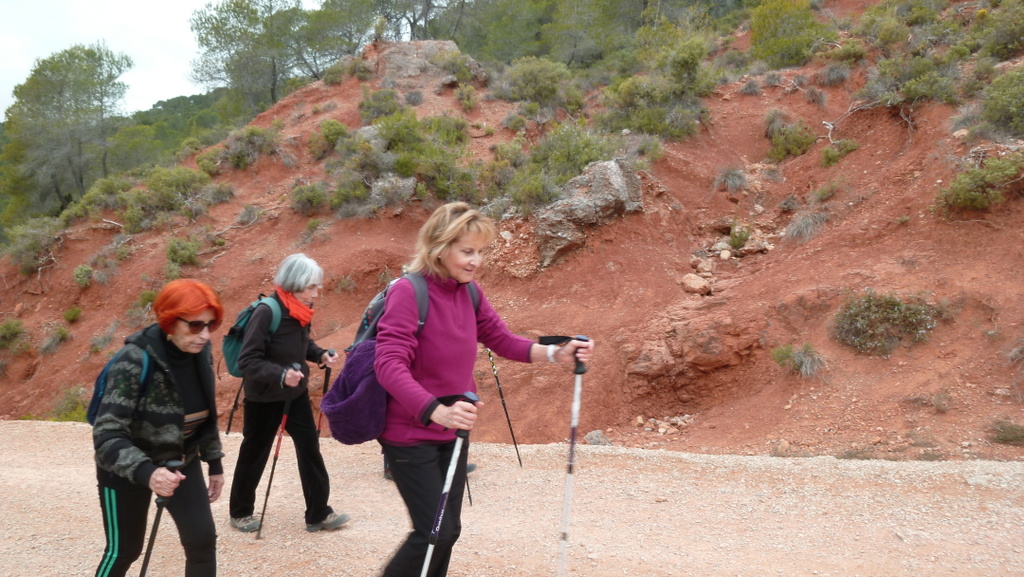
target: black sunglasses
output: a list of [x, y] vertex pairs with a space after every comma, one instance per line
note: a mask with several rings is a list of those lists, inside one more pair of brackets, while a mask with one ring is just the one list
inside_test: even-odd
[[220, 320], [217, 319], [207, 322], [197, 320], [193, 321], [189, 321], [178, 316], [177, 319], [187, 324], [190, 333], [194, 335], [200, 334], [204, 328], [208, 328], [210, 332], [216, 331], [220, 324]]

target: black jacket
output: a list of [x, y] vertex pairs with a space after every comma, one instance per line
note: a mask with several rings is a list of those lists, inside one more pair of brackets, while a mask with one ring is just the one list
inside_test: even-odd
[[[266, 305], [259, 305], [253, 311], [246, 328], [238, 361], [239, 368], [243, 374], [243, 384], [246, 400], [253, 402], [281, 402], [299, 397], [308, 385], [309, 367], [305, 361], [319, 363], [325, 350], [317, 345], [310, 336], [310, 326], [303, 327], [288, 312], [287, 308], [281, 303], [282, 317], [279, 327], [267, 341], [273, 311]], [[298, 387], [284, 387], [282, 380], [283, 373], [293, 363], [298, 363], [305, 377]], [[276, 293], [271, 298], [281, 300]]]
[[[108, 382], [93, 429], [95, 460], [100, 468], [137, 484], [146, 485], [157, 464], [168, 459], [182, 459], [185, 450], [184, 431], [184, 410], [178, 386], [173, 380], [165, 357], [166, 335], [156, 323], [129, 336], [123, 352], [108, 373]], [[202, 392], [210, 409], [210, 417], [196, 433], [198, 455], [204, 462], [216, 462], [216, 470], [211, 466], [211, 474], [221, 474], [219, 461], [223, 456], [217, 420], [211, 347], [209, 343], [195, 358]], [[142, 358], [140, 349], [145, 349], [150, 358], [150, 374], [144, 396], [140, 399]]]

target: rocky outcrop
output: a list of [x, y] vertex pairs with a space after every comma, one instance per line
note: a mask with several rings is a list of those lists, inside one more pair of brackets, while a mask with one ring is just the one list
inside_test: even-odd
[[591, 163], [583, 173], [567, 182], [563, 189], [564, 198], [537, 212], [535, 230], [539, 251], [539, 268], [543, 269], [550, 266], [573, 251], [586, 245], [588, 229], [608, 223], [629, 213], [641, 211], [643, 207], [640, 179], [635, 170], [628, 162], [616, 160]]
[[[431, 41], [398, 42], [394, 43], [378, 42], [366, 48], [362, 57], [381, 77], [381, 86], [408, 90], [417, 89], [426, 89], [437, 92], [444, 88], [459, 84], [454, 74], [440, 67], [436, 63], [445, 59], [446, 55], [461, 55], [459, 48], [454, 41]], [[480, 64], [468, 56], [462, 55], [473, 84], [482, 85], [487, 83], [488, 75]]]
[[647, 396], [662, 397], [667, 393], [676, 401], [690, 404], [710, 392], [711, 383], [704, 377], [715, 371], [740, 365], [762, 346], [762, 334], [767, 328], [767, 319], [752, 316], [744, 318], [735, 317], [724, 305], [725, 301], [692, 300], [688, 299], [670, 308], [644, 326], [638, 334], [629, 336], [620, 335], [620, 349], [625, 361], [624, 391], [631, 400]]

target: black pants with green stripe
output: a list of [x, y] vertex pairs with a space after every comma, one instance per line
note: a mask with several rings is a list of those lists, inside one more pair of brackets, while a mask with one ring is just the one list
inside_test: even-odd
[[[141, 556], [147, 536], [147, 517], [154, 496], [148, 488], [132, 484], [103, 470], [97, 470], [99, 496], [106, 538], [106, 546], [103, 557], [96, 572], [96, 577], [124, 577], [132, 563]], [[199, 459], [195, 459], [180, 472], [186, 476], [167, 503], [161, 523], [169, 516], [174, 520], [185, 555], [185, 577], [212, 577], [216, 575], [216, 530], [211, 511], [208, 492]], [[159, 537], [168, 527], [163, 527], [158, 532], [158, 541], [167, 542]], [[154, 566], [155, 561], [151, 558], [150, 565]], [[154, 558], [158, 555], [154, 548]]]

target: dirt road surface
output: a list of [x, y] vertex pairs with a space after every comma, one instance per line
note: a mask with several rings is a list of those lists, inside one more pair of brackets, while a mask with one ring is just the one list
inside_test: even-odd
[[[568, 575], [659, 577], [859, 576], [864, 577], [1024, 576], [1024, 462], [906, 462], [712, 455], [577, 445], [567, 560]], [[375, 576], [409, 527], [405, 512], [393, 484], [381, 478], [379, 447], [372, 443], [351, 447], [323, 438], [323, 450], [332, 476], [332, 505], [353, 517], [339, 532], [306, 533], [299, 484], [291, 442], [285, 438], [272, 487], [262, 539], [233, 530], [228, 523], [227, 493], [212, 507], [219, 529], [218, 557], [221, 576]], [[92, 464], [91, 429], [87, 424], [0, 420], [0, 575], [92, 576], [102, 551], [103, 539]], [[472, 444], [470, 455], [480, 468], [469, 478], [474, 505], [464, 507], [464, 530], [453, 559], [451, 577], [543, 576], [557, 574], [568, 444], [520, 446], [524, 466], [519, 468], [512, 445]], [[173, 522], [164, 515], [149, 570], [150, 577], [181, 576], [182, 556]], [[225, 436], [227, 480], [230, 485], [240, 434]], [[141, 559], [129, 574], [136, 576]]]

